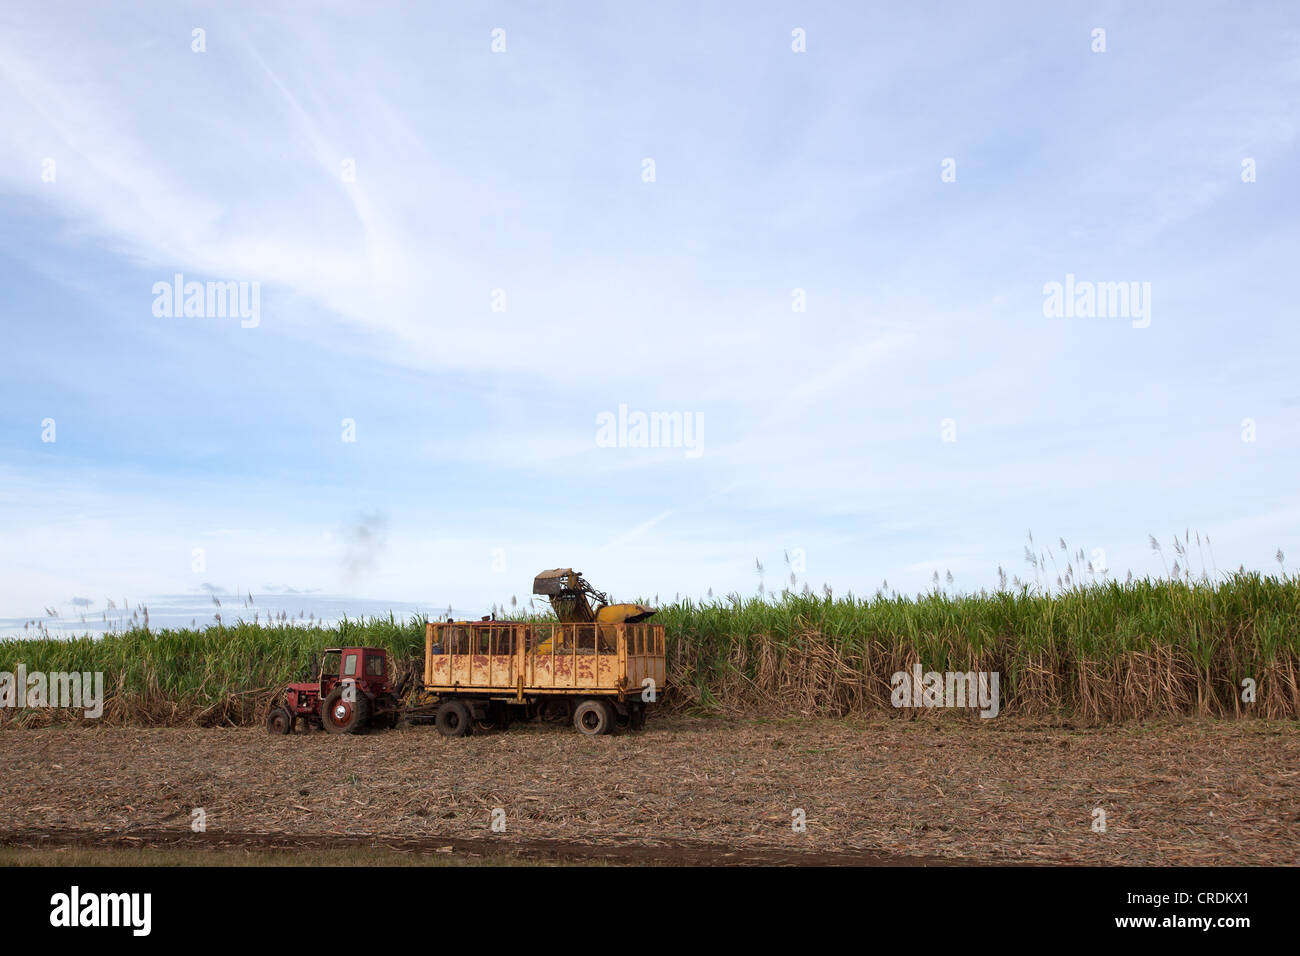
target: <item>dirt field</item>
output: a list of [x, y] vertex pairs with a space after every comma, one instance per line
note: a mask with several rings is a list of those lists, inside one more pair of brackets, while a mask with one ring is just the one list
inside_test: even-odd
[[[444, 740], [429, 726], [356, 737], [323, 735], [274, 737], [252, 729], [13, 728], [0, 730], [6, 784], [0, 792], [0, 843], [13, 847], [171, 847], [317, 851], [343, 843], [458, 856], [662, 863], [965, 863], [1300, 864], [1300, 729], [1293, 723], [1226, 721], [1087, 729], [1011, 720], [731, 721], [684, 719], [653, 720], [644, 734], [587, 739], [562, 726], [515, 726], [509, 732]], [[190, 830], [194, 807], [206, 812], [206, 834]], [[504, 810], [505, 833], [491, 830], [493, 808]], [[1093, 832], [1095, 808], [1105, 810], [1106, 833]], [[803, 809], [807, 831], [795, 833], [792, 814]]]

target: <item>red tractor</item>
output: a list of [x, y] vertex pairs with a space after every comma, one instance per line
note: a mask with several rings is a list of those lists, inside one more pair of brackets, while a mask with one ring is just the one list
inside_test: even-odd
[[386, 650], [370, 647], [327, 648], [319, 662], [314, 654], [308, 673], [310, 680], [289, 685], [284, 704], [272, 708], [267, 718], [267, 730], [273, 734], [293, 733], [299, 717], [305, 721], [305, 728], [310, 731], [322, 726], [332, 733], [360, 733], [368, 727], [394, 727], [401, 716], [400, 696], [404, 687], [392, 685], [393, 669]]

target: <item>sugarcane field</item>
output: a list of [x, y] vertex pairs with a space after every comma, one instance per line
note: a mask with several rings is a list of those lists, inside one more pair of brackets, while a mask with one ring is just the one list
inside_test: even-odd
[[[741, 861], [1143, 864], [1291, 863], [1300, 847], [1294, 789], [1300, 758], [1298, 664], [1285, 631], [1300, 598], [1297, 582], [1240, 575], [1221, 585], [1145, 582], [1044, 597], [1010, 593], [966, 598], [804, 595], [668, 606], [612, 603], [570, 567], [538, 573], [533, 589], [553, 606], [549, 617], [530, 620], [360, 622], [327, 629], [251, 624], [189, 632], [136, 630], [85, 641], [8, 642], [0, 647], [38, 663], [34, 672], [5, 660], [1, 746], [17, 773], [1, 799], [6, 848], [172, 845], [200, 855], [210, 846], [327, 845], [340, 836], [399, 842], [415, 853], [622, 862]], [[83, 686], [83, 708], [14, 706], [13, 689], [21, 677], [31, 703], [45, 673], [86, 677], [109, 665]], [[1163, 616], [1184, 640], [1087, 641], [1104, 617], [1133, 632]], [[1192, 634], [1216, 636], [1207, 653], [1195, 656]], [[289, 679], [296, 656], [312, 658], [300, 680]], [[943, 662], [947, 672], [923, 671], [921, 660]]]

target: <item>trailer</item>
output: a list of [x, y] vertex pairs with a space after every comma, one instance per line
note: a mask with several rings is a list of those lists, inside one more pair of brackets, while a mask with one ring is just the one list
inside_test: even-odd
[[459, 737], [476, 729], [507, 728], [512, 716], [569, 718], [579, 732], [591, 736], [611, 733], [621, 726], [638, 731], [644, 724], [647, 706], [661, 701], [667, 677], [664, 626], [645, 623], [580, 623], [501, 621], [428, 622], [425, 637], [424, 694], [436, 700], [435, 723], [444, 736]]

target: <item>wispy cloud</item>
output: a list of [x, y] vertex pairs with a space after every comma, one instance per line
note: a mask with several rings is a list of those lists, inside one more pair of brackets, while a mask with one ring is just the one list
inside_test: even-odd
[[[1300, 29], [1285, 6], [1250, 13], [1104, 9], [1110, 49], [1092, 54], [1087, 23], [1035, 4], [952, 11], [944, 31], [912, 8], [870, 13], [846, 3], [808, 12], [809, 52], [790, 52], [788, 11], [769, 7], [744, 20], [682, 4], [567, 21], [539, 8], [504, 7], [509, 52], [496, 56], [477, 10], [404, 10], [401, 19], [341, 6], [300, 13], [238, 4], [203, 13], [207, 53], [190, 52], [190, 18], [164, 6], [5, 9], [0, 18], [0, 201], [12, 226], [0, 238], [2, 421], [0, 601], [270, 581], [421, 599], [434, 579], [461, 596], [501, 598], [489, 555], [503, 551], [516, 589], [539, 567], [593, 557], [619, 592], [752, 589], [752, 559], [803, 547], [816, 576], [838, 587], [925, 587], [934, 554], [963, 557], [959, 587], [992, 583], [1027, 524], [1104, 545], [1112, 563], [1142, 567], [1144, 534], [1165, 525], [1223, 529], [1222, 563], [1266, 566], [1288, 535], [1300, 426], [1285, 411], [1299, 338], [1290, 303], [1299, 193], [1290, 176], [1300, 124]], [[149, 288], [175, 274], [263, 284], [259, 328], [151, 315]], [[1065, 276], [1153, 283], [1152, 326], [1044, 318], [1041, 289]], [[704, 415], [705, 453], [596, 446], [596, 415], [620, 406]], [[58, 442], [41, 442], [44, 419], [58, 420]], [[1239, 175], [1248, 157], [1260, 173], [1249, 185]], [[955, 160], [956, 182], [940, 180], [944, 159]]]

